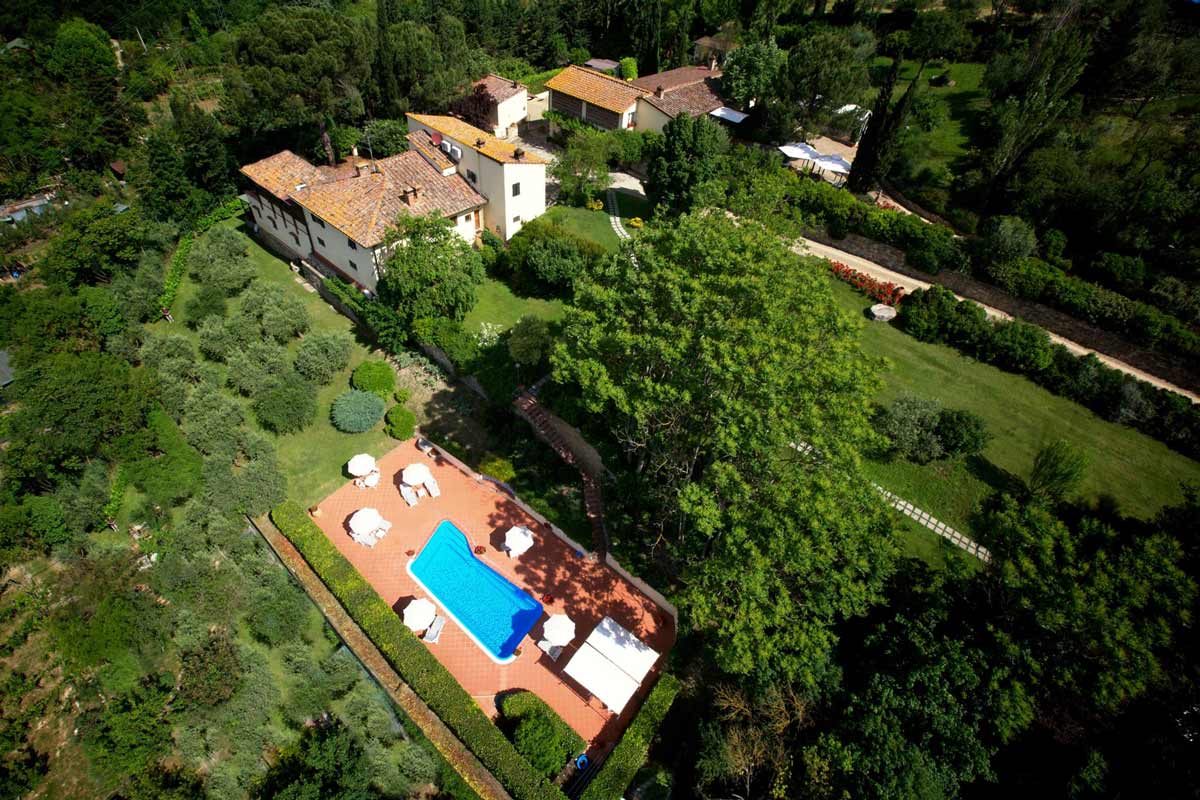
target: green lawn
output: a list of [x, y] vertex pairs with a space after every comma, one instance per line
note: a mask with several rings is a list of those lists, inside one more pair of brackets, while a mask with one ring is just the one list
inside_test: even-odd
[[[950, 171], [956, 173], [955, 162], [968, 153], [972, 133], [976, 130], [988, 105], [988, 100], [980, 85], [987, 65], [976, 63], [953, 63], [943, 68], [927, 67], [922, 77], [922, 94], [941, 100], [945, 113], [942, 121], [931, 131], [918, 130], [915, 139], [914, 161], [911, 179], [898, 181], [919, 201], [938, 211], [944, 211], [948, 197]], [[917, 64], [910, 61], [904, 63], [896, 90], [897, 96], [905, 90], [915, 75]], [[954, 87], [930, 87], [927, 80], [948, 71]], [[875, 68], [886, 68], [891, 60], [880, 56], [874, 63]]]
[[559, 320], [563, 315], [564, 311], [563, 301], [555, 299], [550, 300], [517, 296], [504, 282], [488, 277], [483, 284], [478, 287], [476, 305], [467, 315], [463, 323], [467, 331], [478, 331], [484, 322], [498, 325], [505, 331], [523, 317], [533, 315], [549, 321]]
[[588, 209], [557, 205], [547, 210], [544, 217], [560, 224], [581, 236], [596, 242], [611, 252], [616, 252], [619, 248], [619, 240], [612, 226], [606, 211], [593, 211]]
[[[971, 410], [986, 420], [992, 439], [980, 458], [955, 466], [868, 463], [868, 473], [883, 485], [964, 532], [971, 533], [969, 517], [978, 501], [1017, 476], [1026, 478], [1038, 448], [1057, 438], [1065, 439], [1084, 452], [1089, 462], [1080, 493], [1089, 501], [1106, 494], [1116, 499], [1125, 513], [1147, 519], [1164, 506], [1182, 500], [1181, 482], [1200, 483], [1200, 465], [1133, 429], [1102, 420], [1084, 407], [1048, 392], [1025, 379], [970, 359], [950, 347], [922, 343], [888, 324], [864, 322], [861, 341], [866, 354], [886, 359], [878, 401], [885, 405], [904, 393], [933, 398], [949, 407]], [[836, 302], [859, 318], [871, 301], [831, 278]]]
[[[367, 358], [370, 352], [363, 343], [355, 341], [349, 366], [327, 385], [319, 388], [317, 417], [313, 424], [299, 433], [281, 436], [264, 432], [275, 441], [280, 465], [288, 480], [289, 496], [304, 505], [313, 505], [348, 479], [343, 473], [344, 463], [357, 452], [368, 452], [379, 455], [394, 447], [394, 442], [382, 429], [382, 422], [370, 431], [358, 434], [343, 433], [334, 428], [329, 417], [332, 401], [349, 387], [349, 377], [354, 367]], [[281, 287], [304, 302], [310, 321], [310, 331], [341, 331], [354, 334], [350, 321], [324, 302], [317, 292], [309, 292], [286, 264], [246, 235], [250, 256], [258, 270], [258, 279]], [[176, 323], [157, 322], [151, 328], [185, 334], [195, 341], [197, 335], [184, 324], [182, 310], [187, 301], [199, 288], [186, 276], [181, 285], [174, 308]], [[247, 398], [238, 397], [245, 407], [248, 425], [258, 429]], [[245, 232], [237, 219], [220, 223]], [[299, 345], [298, 338], [288, 345], [293, 354]], [[231, 311], [237, 306], [235, 298], [230, 304]]]

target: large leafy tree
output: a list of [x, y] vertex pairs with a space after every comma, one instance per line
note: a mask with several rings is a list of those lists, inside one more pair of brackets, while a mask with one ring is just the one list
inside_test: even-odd
[[779, 48], [772, 38], [766, 41], [754, 42], [738, 48], [727, 57], [722, 78], [722, 91], [739, 107], [748, 108], [753, 102], [763, 100], [770, 96], [781, 68], [786, 61], [787, 54]]
[[250, 794], [256, 800], [299, 800], [303, 798], [324, 798], [328, 800], [370, 800], [374, 795], [370, 788], [370, 775], [367, 768], [368, 761], [353, 735], [341, 722], [335, 719], [307, 728], [297, 744], [287, 749]]
[[781, 75], [779, 93], [794, 102], [804, 122], [817, 123], [827, 120], [836, 109], [859, 100], [868, 87], [867, 64], [846, 35], [830, 28], [820, 28], [798, 42], [789, 52], [786, 66]]
[[647, 183], [648, 193], [657, 205], [673, 213], [688, 212], [697, 202], [699, 189], [707, 182], [717, 177], [720, 169], [721, 157], [728, 149], [728, 137], [724, 129], [706, 116], [694, 117], [681, 113], [664, 127], [664, 137], [649, 160]]
[[405, 20], [379, 31], [382, 49], [377, 67], [381, 75], [380, 83], [386, 95], [383, 113], [390, 115], [399, 115], [408, 110], [434, 111], [444, 109], [466, 85], [487, 71], [486, 58], [482, 52], [468, 44], [462, 21], [444, 13], [431, 25], [412, 20]]
[[[827, 670], [830, 621], [863, 611], [877, 593], [891, 553], [887, 524], [857, 474], [857, 448], [871, 438], [867, 414], [874, 369], [857, 348], [852, 321], [835, 308], [819, 263], [795, 257], [779, 239], [755, 223], [702, 212], [644, 233], [629, 252], [579, 283], [553, 363], [557, 380], [577, 384], [587, 410], [603, 415], [630, 463], [647, 538], [657, 538], [684, 585], [682, 599], [692, 624], [713, 636], [723, 669], [762, 678], [780, 674], [812, 689]], [[816, 454], [797, 451], [791, 444], [814, 446]]]
[[313, 131], [320, 131], [324, 152], [331, 163], [335, 155], [327, 133], [330, 123], [353, 123], [365, 112], [360, 90], [369, 77], [374, 44], [365, 23], [338, 13], [315, 8], [270, 9], [240, 31], [234, 50], [235, 64], [226, 79], [227, 96], [222, 108], [227, 120], [243, 134], [255, 137], [277, 134], [288, 144], [312, 138]]
[[378, 286], [379, 300], [395, 309], [408, 325], [417, 320], [431, 320], [443, 317], [459, 320], [474, 306], [477, 285], [483, 281], [484, 273], [481, 256], [455, 232], [447, 220], [437, 215], [425, 217], [402, 216], [388, 234], [387, 242], [392, 251]]

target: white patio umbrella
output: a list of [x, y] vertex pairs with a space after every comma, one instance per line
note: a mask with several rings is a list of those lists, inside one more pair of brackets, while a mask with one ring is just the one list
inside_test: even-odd
[[559, 646], [564, 646], [568, 644], [575, 638], [576, 628], [574, 621], [564, 614], [555, 614], [549, 618], [543, 627], [543, 638], [552, 645]]
[[526, 526], [513, 526], [506, 532], [505, 539], [505, 546], [511, 556], [518, 556], [522, 554], [532, 547], [535, 541], [533, 534]]
[[427, 629], [432, 623], [436, 615], [436, 609], [432, 602], [425, 598], [417, 598], [409, 602], [403, 612], [403, 623], [414, 632]]
[[356, 511], [349, 521], [350, 528], [353, 533], [360, 536], [365, 536], [373, 533], [379, 529], [384, 521], [379, 511], [373, 508], [368, 507]]
[[361, 453], [351, 458], [347, 465], [348, 472], [355, 477], [363, 477], [376, 470], [376, 461], [372, 456], [366, 453]]
[[411, 486], [419, 486], [424, 484], [429, 481], [432, 477], [431, 473], [427, 465], [418, 462], [409, 465], [405, 467], [402, 473], [402, 481]]
[[805, 143], [789, 143], [778, 148], [788, 159], [811, 160], [821, 157], [821, 154], [816, 149]]
[[844, 157], [837, 155], [825, 155], [815, 159], [813, 162], [816, 166], [834, 173], [841, 174], [849, 174], [851, 170], [851, 164]]

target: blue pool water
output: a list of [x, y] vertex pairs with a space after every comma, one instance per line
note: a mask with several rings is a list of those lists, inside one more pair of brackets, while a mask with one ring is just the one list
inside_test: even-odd
[[422, 550], [408, 566], [408, 571], [432, 596], [432, 600], [457, 623], [495, 660], [502, 663], [512, 660], [514, 650], [542, 616], [543, 608], [539, 602], [474, 556], [466, 536], [450, 521], [442, 521]]

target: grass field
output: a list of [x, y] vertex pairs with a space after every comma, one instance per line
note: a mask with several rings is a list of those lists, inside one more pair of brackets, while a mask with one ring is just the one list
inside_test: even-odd
[[611, 225], [609, 217], [605, 211], [593, 211], [588, 209], [558, 205], [547, 210], [544, 217], [560, 224], [581, 236], [596, 242], [611, 252], [616, 252], [619, 248], [619, 240]]
[[564, 312], [563, 302], [556, 299], [549, 300], [537, 298], [522, 297], [515, 294], [507, 284], [493, 278], [487, 278], [482, 285], [478, 287], [476, 304], [463, 321], [465, 329], [472, 332], [478, 331], [483, 323], [498, 325], [504, 330], [508, 329], [524, 316], [536, 316], [551, 322], [560, 319]]
[[[313, 424], [300, 432], [282, 436], [265, 432], [275, 442], [280, 466], [287, 478], [289, 496], [304, 505], [310, 505], [321, 499], [347, 479], [343, 472], [343, 464], [358, 452], [383, 453], [392, 448], [393, 440], [382, 431], [382, 422], [370, 431], [358, 434], [343, 433], [334, 428], [330, 419], [332, 401], [349, 387], [349, 377], [353, 368], [369, 357], [369, 350], [363, 343], [356, 341], [352, 349], [350, 364], [327, 385], [319, 387], [317, 416]], [[246, 235], [250, 257], [256, 266], [259, 280], [282, 287], [285, 292], [302, 300], [310, 318], [310, 332], [337, 331], [353, 334], [352, 324], [321, 299], [319, 293], [307, 291], [289, 266]], [[199, 288], [186, 276], [180, 287], [174, 308], [177, 323], [159, 322], [150, 327], [156, 330], [184, 334], [196, 341], [197, 335], [184, 324], [182, 309]], [[249, 399], [238, 397], [246, 409], [247, 424], [257, 429], [258, 425], [251, 412]], [[221, 224], [243, 231], [240, 221], [235, 219]], [[293, 355], [299, 344], [298, 338], [289, 344], [288, 349]], [[235, 298], [230, 304], [232, 310], [236, 303]]]
[[[921, 79], [921, 93], [939, 100], [945, 112], [939, 124], [931, 131], [917, 131], [911, 174], [907, 179], [897, 181], [919, 202], [939, 212], [944, 211], [949, 195], [949, 181], [952, 174], [957, 174], [956, 162], [967, 154], [971, 136], [977, 129], [989, 102], [980, 86], [987, 65], [976, 63], [953, 63], [944, 68], [927, 67]], [[917, 62], [904, 62], [896, 91], [899, 96], [915, 76]], [[947, 72], [956, 85], [952, 87], [932, 87], [928, 85], [929, 78]], [[886, 69], [891, 60], [881, 56], [874, 62], [874, 69]]]
[[[868, 463], [868, 472], [876, 481], [954, 526], [971, 533], [970, 516], [978, 501], [1017, 478], [1026, 478], [1039, 447], [1060, 437], [1084, 452], [1088, 463], [1080, 494], [1090, 501], [1105, 495], [1114, 498], [1125, 513], [1142, 518], [1150, 518], [1162, 507], [1182, 500], [1182, 482], [1200, 483], [1200, 465], [1133, 429], [1102, 420], [1084, 407], [1053, 394], [1020, 377], [969, 359], [947, 346], [922, 343], [888, 324], [864, 322], [861, 340], [864, 353], [885, 360], [879, 402], [885, 405], [904, 393], [935, 399], [948, 407], [971, 410], [983, 417], [993, 438], [981, 456], [960, 465], [937, 463], [921, 467], [902, 463]], [[834, 282], [834, 296], [841, 306], [859, 317], [871, 302], [841, 282]]]

